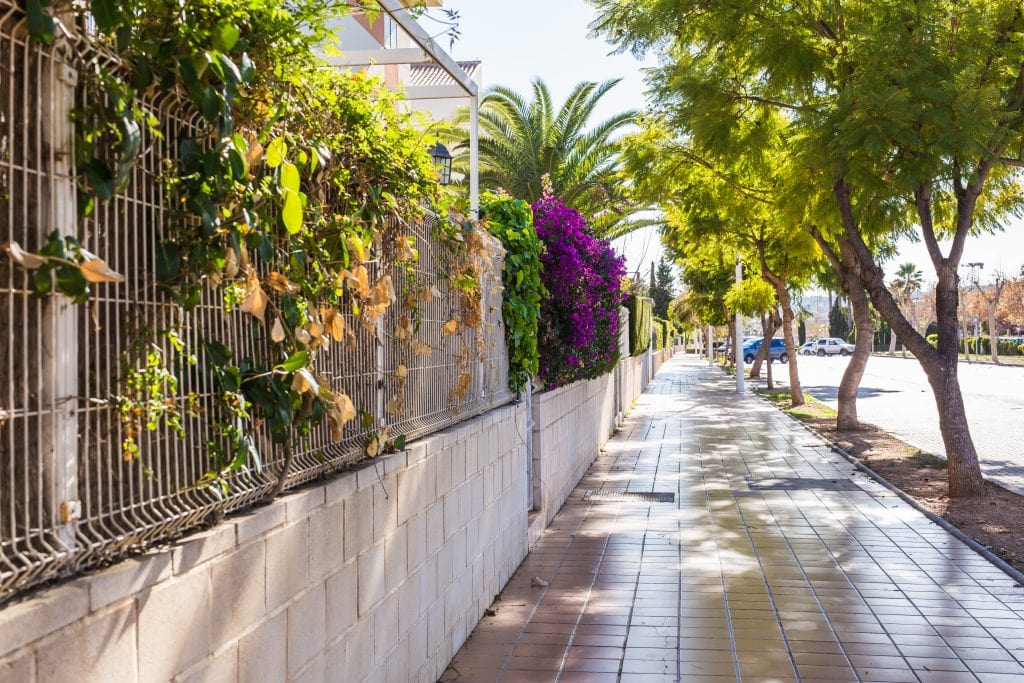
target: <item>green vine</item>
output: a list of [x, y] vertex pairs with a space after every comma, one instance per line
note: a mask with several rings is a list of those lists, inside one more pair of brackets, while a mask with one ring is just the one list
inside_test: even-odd
[[503, 310], [509, 359], [509, 386], [518, 396], [538, 371], [539, 355], [537, 347], [537, 334], [541, 300], [548, 294], [541, 280], [541, 257], [544, 247], [533, 226], [533, 212], [527, 202], [486, 192], [481, 201], [481, 215], [489, 232], [499, 238], [506, 249], [503, 277], [504, 289]]
[[[363, 75], [327, 67], [318, 55], [335, 40], [332, 20], [350, 10], [347, 2], [327, 0], [93, 0], [90, 15], [101, 42], [121, 59], [117, 68], [98, 55], [80, 67], [83, 104], [74, 112], [81, 217], [92, 215], [96, 205], [124, 191], [141, 156], [145, 136], [174, 135], [175, 155], [162, 159], [159, 170], [171, 210], [154, 256], [153, 277], [166, 296], [187, 312], [214, 297], [228, 314], [246, 316], [249, 345], [232, 349], [227, 339], [200, 338], [198, 363], [216, 401], [207, 447], [214, 463], [202, 482], [226, 493], [223, 476], [249, 463], [260, 464], [255, 428], [263, 424], [272, 442], [288, 450], [326, 419], [336, 440], [345, 438], [345, 425], [362, 415], [360, 428], [371, 429], [364, 450], [370, 456], [404, 445], [404, 437], [392, 437], [338, 387], [315, 371], [317, 356], [332, 347], [375, 343], [381, 320], [400, 295], [389, 273], [404, 265], [408, 325], [403, 324], [404, 339], [418, 353], [426, 346], [415, 339], [419, 318], [407, 292], [428, 290], [415, 281], [416, 244], [402, 226], [422, 220], [427, 206], [440, 218], [438, 234], [463, 251], [467, 238], [458, 224], [446, 220], [459, 202], [439, 184], [424, 141], [383, 84]], [[181, 434], [180, 401], [191, 405], [195, 398], [177, 397], [179, 380], [165, 368], [160, 351], [149, 350], [141, 367], [128, 371], [116, 401], [121, 415], [126, 459], [138, 456], [137, 434], [162, 424]], [[36, 293], [49, 294], [54, 276], [59, 290], [81, 303], [90, 299], [89, 282], [118, 282], [121, 276], [81, 249], [74, 238], [56, 236], [36, 255], [9, 244], [12, 258], [36, 271]], [[181, 121], [195, 111], [198, 128], [162, 121], [144, 104], [152, 93], [182, 92]], [[26, 7], [32, 35], [46, 43], [55, 38], [46, 0], [28, 0]], [[479, 289], [476, 279], [454, 272], [452, 283], [462, 293]], [[240, 348], [269, 349], [269, 353], [242, 352]]]

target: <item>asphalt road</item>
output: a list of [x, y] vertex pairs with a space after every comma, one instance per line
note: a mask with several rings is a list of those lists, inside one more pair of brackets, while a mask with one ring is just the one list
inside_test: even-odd
[[[985, 474], [991, 479], [1024, 495], [1024, 367], [961, 363], [959, 374], [971, 431]], [[871, 356], [858, 393], [858, 412], [861, 420], [878, 426], [916, 447], [937, 455], [944, 453], [939, 427], [937, 406], [925, 375], [915, 359]], [[841, 357], [800, 356], [799, 371], [804, 391], [834, 408], [837, 404], [837, 388], [848, 360]], [[775, 365], [775, 377], [784, 381], [788, 379], [784, 366]]]

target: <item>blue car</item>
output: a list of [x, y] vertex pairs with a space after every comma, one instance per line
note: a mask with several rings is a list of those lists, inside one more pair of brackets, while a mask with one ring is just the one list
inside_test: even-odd
[[[776, 360], [782, 363], [788, 362], [788, 358], [786, 350], [785, 341], [783, 338], [773, 338], [770, 343], [769, 350], [769, 360]], [[762, 338], [748, 342], [743, 347], [743, 359], [746, 364], [752, 364], [760, 349], [763, 342]]]

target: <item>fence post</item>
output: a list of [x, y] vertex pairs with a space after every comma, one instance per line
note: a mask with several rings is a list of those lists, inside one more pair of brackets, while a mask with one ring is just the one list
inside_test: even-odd
[[[68, 549], [74, 548], [76, 521], [81, 515], [81, 505], [78, 498], [78, 307], [68, 297], [55, 293], [47, 297], [43, 312], [41, 348], [43, 375], [40, 379], [40, 403], [44, 410], [40, 444], [44, 491], [44, 505], [58, 539]], [[75, 101], [77, 73], [62, 57], [62, 48], [40, 56], [47, 63], [41, 70], [43, 119], [40, 123], [45, 163], [48, 172], [41, 199], [38, 229], [40, 244], [45, 244], [51, 231], [57, 229], [62, 235], [77, 234], [77, 213], [74, 168], [74, 131], [71, 116]]]

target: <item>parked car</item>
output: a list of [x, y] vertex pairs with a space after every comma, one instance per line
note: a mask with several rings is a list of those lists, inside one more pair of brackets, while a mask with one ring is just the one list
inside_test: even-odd
[[846, 342], [845, 340], [837, 338], [822, 338], [814, 342], [813, 353], [818, 356], [835, 355], [847, 356], [853, 353], [855, 349], [854, 345]]
[[812, 340], [805, 343], [800, 347], [799, 352], [803, 355], [814, 355], [817, 340]]
[[[769, 348], [769, 360], [777, 360], [782, 363], [788, 362], [788, 357], [786, 351], [785, 340], [781, 338], [772, 338]], [[744, 345], [743, 350], [743, 358], [745, 363], [749, 364], [753, 363], [761, 347], [763, 339], [757, 339], [751, 341]]]

